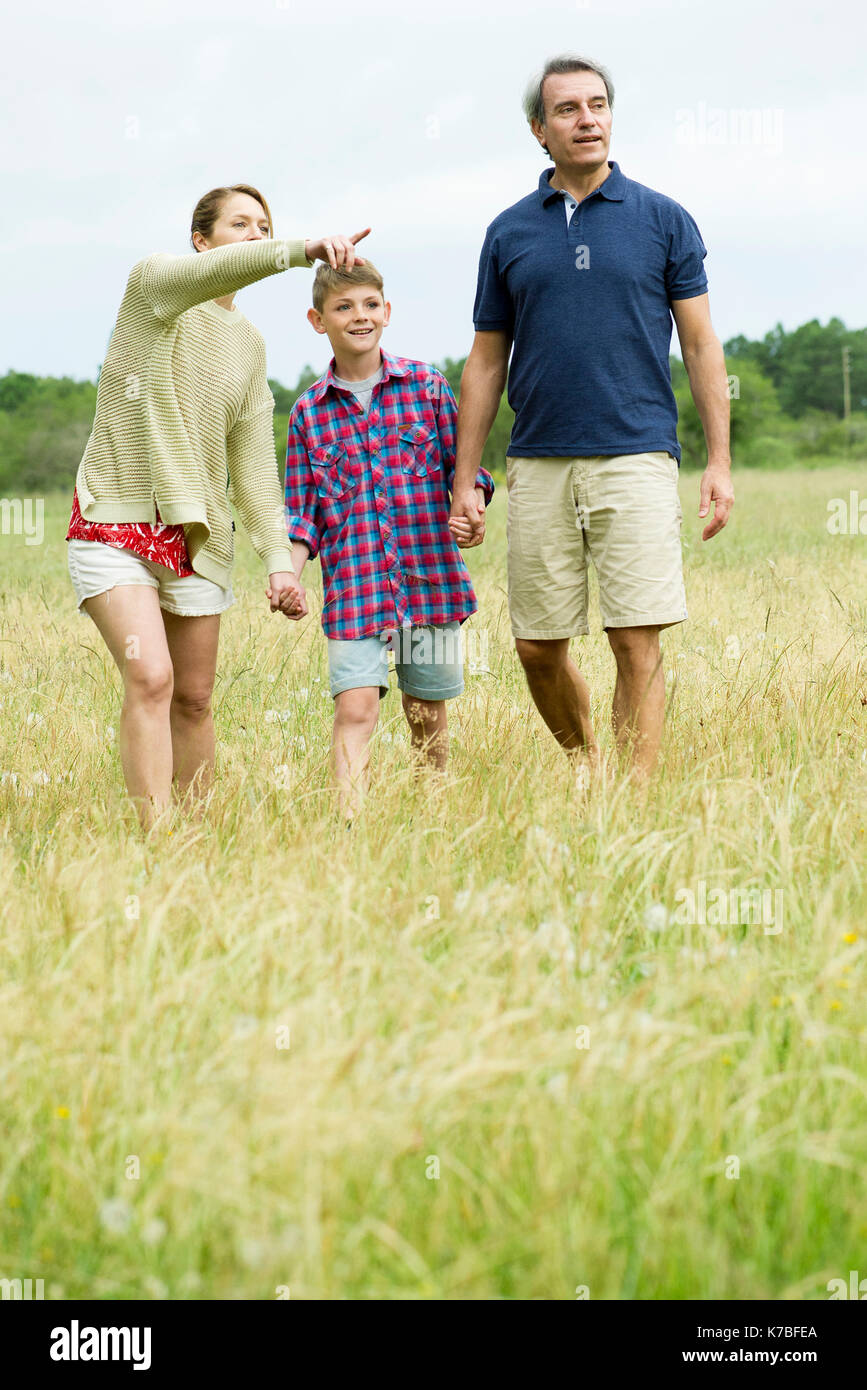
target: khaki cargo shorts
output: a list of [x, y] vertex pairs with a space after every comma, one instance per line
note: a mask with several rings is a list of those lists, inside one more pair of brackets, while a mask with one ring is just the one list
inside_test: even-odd
[[669, 626], [687, 619], [680, 539], [682, 514], [678, 496], [678, 462], [667, 451], [628, 455], [566, 458], [507, 458], [508, 515], [507, 520], [508, 599], [513, 636], [548, 641], [588, 633], [588, 560], [597, 571], [602, 627]]

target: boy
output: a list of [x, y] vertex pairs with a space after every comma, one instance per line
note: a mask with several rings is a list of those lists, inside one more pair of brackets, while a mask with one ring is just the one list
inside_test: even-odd
[[[317, 333], [327, 335], [334, 355], [325, 374], [299, 397], [290, 415], [285, 478], [286, 523], [298, 579], [308, 558], [320, 556], [323, 578], [323, 626], [328, 642], [330, 686], [334, 701], [333, 760], [341, 810], [350, 820], [359, 807], [368, 781], [368, 746], [388, 684], [388, 648], [395, 649], [398, 683], [414, 749], [431, 768], [445, 768], [448, 744], [446, 702], [463, 691], [459, 625], [478, 607], [470, 577], [449, 527], [449, 490], [454, 475], [456, 404], [446, 379], [431, 366], [383, 353], [378, 344], [391, 315], [379, 271], [369, 261], [346, 272], [321, 265], [313, 281], [313, 307], [306, 316]], [[475, 482], [480, 505], [489, 503], [495, 487], [488, 471], [480, 469]]]

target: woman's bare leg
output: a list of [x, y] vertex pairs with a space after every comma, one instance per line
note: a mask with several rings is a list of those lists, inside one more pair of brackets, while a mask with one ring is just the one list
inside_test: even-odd
[[167, 642], [174, 673], [174, 686], [170, 709], [170, 718], [175, 788], [180, 797], [192, 809], [191, 803], [205, 795], [212, 785], [215, 759], [215, 737], [211, 701], [215, 679], [220, 629], [220, 614], [185, 618], [163, 610], [163, 617]]
[[134, 802], [143, 828], [147, 831], [171, 804], [172, 748], [169, 713], [173, 686], [173, 670], [156, 589], [145, 585], [118, 585], [87, 601], [82, 606], [95, 623], [119, 669], [124, 683], [124, 698], [120, 718], [119, 749], [127, 790]]

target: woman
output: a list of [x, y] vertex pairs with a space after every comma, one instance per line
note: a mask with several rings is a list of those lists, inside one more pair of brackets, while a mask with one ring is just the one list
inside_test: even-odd
[[230, 582], [233, 553], [231, 499], [267, 572], [271, 612], [281, 607], [295, 620], [307, 613], [303, 592], [293, 573], [274, 454], [273, 401], [267, 382], [264, 340], [233, 303], [236, 290], [278, 271], [327, 259], [333, 267], [363, 262], [354, 245], [370, 231], [306, 241], [274, 241], [268, 203], [254, 187], [239, 184], [210, 191], [192, 213], [191, 242], [197, 256], [154, 255], [133, 266], [99, 379], [94, 424], [77, 475], [67, 542], [70, 573], [79, 607], [93, 619], [122, 674], [124, 687], [119, 743], [125, 780], [143, 828], [149, 831], [171, 802], [172, 779], [187, 802], [209, 790], [214, 773], [214, 731], [211, 709], [221, 614], [234, 602]]

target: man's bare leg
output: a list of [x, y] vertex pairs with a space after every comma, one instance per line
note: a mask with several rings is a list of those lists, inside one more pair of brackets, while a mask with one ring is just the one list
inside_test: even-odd
[[544, 721], [564, 749], [572, 755], [584, 754], [592, 765], [597, 763], [599, 755], [590, 719], [590, 696], [587, 684], [569, 655], [569, 639], [539, 640], [517, 638], [515, 642], [517, 652], [523, 666], [532, 698]]
[[632, 628], [609, 628], [607, 634], [617, 665], [617, 674], [612, 711], [612, 721], [617, 746], [640, 775], [645, 776], [652, 771], [657, 761], [664, 720], [665, 690], [659, 639], [660, 628], [656, 626], [640, 626]]

